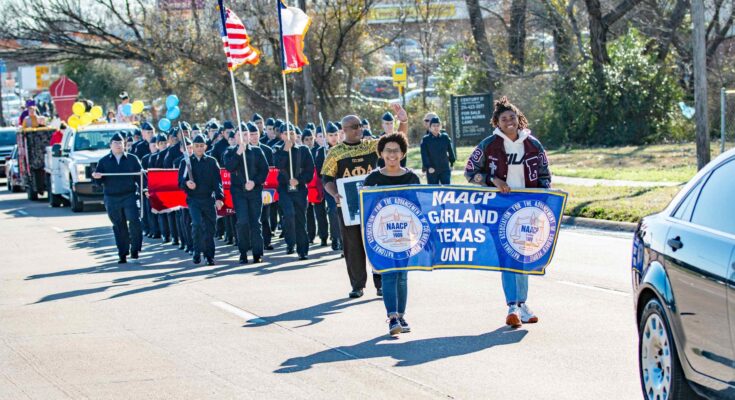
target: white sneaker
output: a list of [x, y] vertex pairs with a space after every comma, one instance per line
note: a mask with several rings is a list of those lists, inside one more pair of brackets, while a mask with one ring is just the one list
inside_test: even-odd
[[536, 323], [538, 322], [538, 318], [533, 312], [527, 305], [526, 303], [522, 303], [519, 308], [520, 308], [520, 316], [522, 323]]
[[509, 306], [509, 310], [506, 319], [506, 325], [510, 326], [514, 328], [517, 328], [522, 326], [520, 315], [520, 309], [516, 304]]

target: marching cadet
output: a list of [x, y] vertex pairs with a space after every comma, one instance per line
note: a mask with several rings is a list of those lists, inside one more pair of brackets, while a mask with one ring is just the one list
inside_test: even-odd
[[126, 263], [128, 254], [134, 259], [138, 259], [142, 244], [142, 232], [138, 205], [139, 175], [111, 176], [105, 174], [132, 173], [140, 173], [142, 168], [136, 155], [124, 152], [124, 138], [119, 134], [114, 134], [110, 141], [111, 152], [99, 160], [95, 171], [92, 176], [98, 184], [103, 186], [104, 201], [106, 210], [113, 225], [113, 231], [118, 251], [119, 259], [118, 263]]
[[202, 130], [200, 126], [201, 125], [194, 123], [191, 127], [191, 133], [192, 137], [202, 134]]
[[[160, 169], [164, 168], [165, 157], [172, 146], [172, 137], [175, 131], [170, 129], [168, 136], [167, 134], [162, 142], [160, 139], [156, 142], [160, 149], [155, 159], [156, 160], [151, 160], [152, 167]], [[157, 214], [161, 230], [163, 243], [167, 243], [171, 241], [171, 229], [168, 218], [168, 213], [161, 213]]]
[[[260, 130], [258, 131], [263, 131], [264, 127], [264, 122], [263, 118], [260, 114], [256, 113], [254, 113], [251, 119], [251, 122]], [[244, 132], [243, 130], [243, 134], [246, 134], [245, 130]]]
[[[148, 196], [148, 184], [147, 175], [144, 175], [144, 188], [142, 188], [145, 194], [143, 206], [143, 214], [148, 222], [148, 230], [145, 237], [152, 238], [160, 238], [161, 236], [160, 229], [157, 216], [153, 215]], [[151, 164], [151, 160], [158, 150], [157, 143], [157, 135], [152, 135], [149, 144], [149, 153], [144, 156], [141, 160], [142, 169], [147, 171]]]
[[[314, 171], [313, 159], [309, 150], [304, 146], [294, 144], [295, 128], [291, 125], [284, 124], [280, 127], [283, 144], [275, 147], [274, 163], [279, 170], [278, 182], [279, 205], [283, 214], [282, 226], [287, 247], [287, 254], [294, 254], [294, 244], [300, 260], [307, 260], [309, 247], [306, 229], [307, 190], [306, 185], [313, 179]], [[294, 175], [290, 176], [289, 154], [291, 152], [291, 161]]]
[[[152, 168], [159, 168], [158, 159], [163, 157], [160, 155], [166, 150], [168, 139], [166, 134], [162, 132], [156, 136], [156, 152], [151, 153], [146, 170]], [[151, 219], [155, 219], [158, 230], [156, 231], [158, 235], [154, 234], [152, 238], [159, 239], [164, 238], [170, 235], [168, 228], [167, 219], [165, 222], [165, 215], [161, 214], [154, 214], [151, 207]], [[147, 187], [146, 189], [146, 198], [147, 196]]]
[[220, 165], [222, 163], [222, 157], [229, 146], [229, 134], [235, 130], [235, 126], [234, 126], [232, 121], [226, 120], [223, 124], [224, 131], [219, 140], [215, 140], [211, 149], [209, 152], [209, 155], [216, 159]]
[[[319, 203], [308, 203], [306, 214], [307, 222], [307, 231], [310, 243], [314, 243], [315, 237], [318, 235], [321, 241], [322, 248], [327, 245], [328, 230], [327, 227], [327, 218], [324, 197]], [[311, 129], [306, 129], [303, 134], [303, 141], [305, 146], [310, 149], [311, 155], [314, 160], [316, 175], [317, 179], [321, 179], [321, 169], [325, 157], [324, 148], [315, 144]], [[321, 194], [323, 195], [323, 189]]]
[[[231, 172], [231, 191], [235, 212], [238, 241], [238, 246], [240, 254], [239, 260], [240, 264], [248, 263], [247, 254], [248, 249], [252, 249], [253, 264], [262, 262], [264, 246], [261, 224], [262, 202], [262, 189], [268, 173], [268, 164], [265, 155], [260, 147], [247, 145], [247, 139], [238, 134], [235, 145], [229, 148], [225, 154], [225, 168]], [[246, 127], [249, 133], [252, 125], [256, 132], [253, 136], [257, 141], [257, 127], [249, 122]], [[245, 172], [245, 165], [247, 165], [247, 179]]]
[[[187, 208], [183, 208], [175, 211], [177, 219], [177, 227], [180, 235], [181, 241], [179, 249], [184, 250], [193, 256], [193, 236], [191, 224], [191, 214]], [[191, 142], [189, 135], [183, 134], [183, 139], [180, 143], [183, 148], [181, 156], [174, 160], [174, 168], [180, 169], [182, 163], [186, 162], [186, 151], [190, 157], [192, 153]], [[182, 123], [183, 132], [186, 132], [186, 122]]]
[[[236, 221], [236, 216], [229, 214], [219, 219], [224, 220], [224, 239], [226, 244], [230, 245], [235, 244], [237, 240]], [[225, 167], [224, 156], [230, 148], [237, 144], [237, 137], [239, 133], [235, 131], [230, 131], [227, 136], [228, 147], [222, 155], [221, 167]], [[243, 132], [246, 132], [245, 123], [241, 123], [241, 128]]]
[[[188, 123], [183, 122], [178, 125], [180, 126], [173, 129], [169, 138], [171, 143], [166, 153], [163, 164], [163, 168], [170, 169], [174, 169], [178, 167], [175, 163], [176, 159], [180, 158], [183, 154], [180, 141], [183, 139], [184, 131], [189, 132], [190, 130]], [[173, 211], [168, 213], [167, 212], [167, 217], [172, 240], [171, 244], [175, 246], [180, 246], [180, 239], [181, 237], [179, 215], [178, 211]]]
[[[154, 135], [154, 130], [152, 125], [146, 121], [141, 124], [141, 139], [133, 143], [131, 151], [142, 162], [145, 156], [151, 153], [151, 140]], [[142, 221], [142, 228], [144, 235], [148, 236], [151, 229], [151, 223], [148, 217], [148, 212], [144, 211]], [[146, 209], [146, 204], [142, 205], [144, 210]], [[144, 169], [148, 169], [145, 166]]]
[[265, 123], [264, 129], [260, 138], [260, 142], [267, 145], [272, 148], [273, 144], [278, 141], [277, 134], [274, 127], [276, 121], [272, 118], [268, 118]]
[[451, 140], [447, 134], [441, 131], [442, 126], [441, 121], [438, 116], [433, 116], [429, 121], [429, 131], [422, 139], [420, 146], [422, 162], [422, 169], [427, 175], [427, 180], [428, 184], [451, 184], [451, 169], [456, 159]]
[[[377, 147], [379, 140], [362, 138], [361, 119], [355, 115], [348, 115], [341, 120], [344, 125], [345, 141], [331, 149], [328, 153], [323, 166], [322, 171], [325, 183], [325, 189], [336, 201], [339, 208], [342, 199], [337, 190], [336, 179], [367, 174], [376, 168], [378, 158]], [[360, 225], [346, 226], [341, 212], [338, 212], [345, 259], [352, 290], [349, 294], [349, 298], [357, 298], [363, 296], [367, 277], [366, 269], [367, 265], [365, 251], [363, 245]], [[390, 105], [398, 116], [400, 123], [399, 131], [405, 136], [407, 135], [407, 114], [398, 103], [394, 103]], [[378, 296], [382, 295], [380, 274], [373, 274], [373, 280]]]
[[[264, 247], [265, 250], [272, 250], [275, 248], [271, 245], [272, 235], [272, 231], [270, 223], [270, 213], [271, 207], [275, 208], [272, 203], [272, 197], [271, 200], [271, 204], [263, 204], [260, 220], [262, 228], [262, 232]], [[267, 162], [268, 167], [274, 166], [273, 161], [273, 149], [259, 141], [259, 134], [257, 126], [251, 123], [247, 125], [249, 142], [251, 147], [259, 147], [262, 151]], [[267, 171], [266, 173], [266, 180], [267, 178]]]
[[220, 128], [218, 124], [215, 120], [212, 120], [207, 126], [207, 144], [208, 148], [211, 148], [215, 139], [219, 134], [219, 130]]
[[[337, 214], [339, 211], [335, 199], [330, 195], [325, 195], [325, 199], [327, 207], [328, 224], [330, 232], [331, 246], [332, 250], [338, 251], [343, 249], [339, 225], [339, 220]], [[338, 128], [332, 122], [328, 122], [326, 129], [327, 133], [326, 138], [326, 144], [324, 154], [325, 159], [330, 149], [338, 145], [339, 143], [339, 139]], [[319, 172], [322, 179], [324, 182], [324, 177], [322, 174], [324, 160], [315, 160], [315, 163], [320, 163]]]
[[179, 169], [179, 186], [185, 191], [187, 204], [191, 215], [192, 223], [194, 253], [193, 258], [193, 264], [200, 264], [202, 252], [208, 265], [215, 265], [214, 255], [215, 251], [214, 236], [214, 231], [216, 220], [216, 210], [222, 209], [224, 197], [219, 165], [216, 159], [205, 154], [206, 148], [206, 139], [200, 135], [192, 140], [193, 155], [191, 159], [191, 169], [186, 162], [182, 163]]

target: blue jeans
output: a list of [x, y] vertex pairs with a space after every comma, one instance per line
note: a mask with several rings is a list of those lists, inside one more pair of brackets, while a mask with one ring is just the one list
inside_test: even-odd
[[202, 199], [187, 197], [187, 203], [191, 215], [192, 225], [192, 236], [193, 246], [195, 254], [203, 254], [205, 258], [213, 258], [215, 251], [214, 237], [216, 220], [215, 198], [206, 198]]
[[528, 275], [512, 273], [503, 271], [501, 275], [502, 284], [506, 300], [506, 304], [510, 305], [515, 304], [525, 303], [528, 296]]
[[451, 183], [451, 170], [447, 170], [447, 171], [431, 173], [427, 173], [427, 183], [430, 184], [447, 184], [447, 185]]
[[387, 314], [389, 318], [393, 315], [403, 316], [405, 312], [407, 301], [407, 272], [403, 271], [404, 272], [391, 272], [382, 274], [382, 279], [383, 299]]
[[249, 249], [252, 249], [252, 256], [259, 257], [263, 255], [264, 242], [261, 222], [262, 202], [262, 189], [254, 189], [248, 193], [241, 190], [235, 190], [231, 192], [235, 211], [236, 223], [236, 229], [238, 240], [238, 247], [241, 256], [246, 256]]
[[141, 223], [137, 201], [137, 195], [133, 194], [118, 196], [104, 196], [104, 203], [109, 218], [113, 225], [113, 231], [118, 251], [118, 256], [123, 256], [128, 255], [131, 250], [137, 252], [141, 251], [142, 241], [142, 234]]

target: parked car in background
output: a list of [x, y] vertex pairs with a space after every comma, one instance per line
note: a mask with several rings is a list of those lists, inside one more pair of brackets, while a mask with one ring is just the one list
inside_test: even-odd
[[17, 145], [13, 147], [13, 150], [9, 158], [5, 164], [4, 169], [5, 175], [7, 179], [6, 187], [8, 191], [13, 192], [19, 192], [23, 190], [20, 180], [20, 175], [18, 163], [18, 154]]
[[393, 41], [390, 46], [385, 47], [385, 52], [389, 54], [392, 58], [401, 62], [410, 62], [422, 57], [422, 46], [418, 41], [408, 38], [398, 38]]
[[359, 92], [363, 95], [370, 98], [391, 99], [398, 96], [398, 89], [394, 87], [392, 77], [366, 77], [359, 85]]
[[[441, 99], [438, 94], [437, 90], [434, 88], [425, 88], [426, 96], [427, 106], [435, 110], [441, 107]], [[406, 104], [409, 104], [415, 101], [420, 101], [422, 97], [424, 90], [420, 89], [414, 89], [406, 92], [405, 97]], [[389, 101], [392, 102], [401, 102], [401, 97], [397, 97]]]
[[1, 176], [5, 176], [5, 170], [4, 166], [7, 161], [10, 157], [13, 150], [16, 144], [16, 128], [9, 127], [7, 128], [0, 128], [0, 174], [4, 174]]
[[639, 335], [639, 364], [641, 385], [646, 399], [697, 399], [697, 394], [714, 399], [735, 399], [735, 264], [735, 179], [735, 148], [721, 155], [705, 167], [679, 192], [665, 210], [642, 219], [634, 235], [632, 265], [632, 280]]
[[2, 103], [3, 115], [6, 121], [6, 125], [11, 126], [17, 125], [18, 119], [22, 111], [22, 102], [20, 97], [14, 93], [9, 93], [7, 92], [2, 94]]

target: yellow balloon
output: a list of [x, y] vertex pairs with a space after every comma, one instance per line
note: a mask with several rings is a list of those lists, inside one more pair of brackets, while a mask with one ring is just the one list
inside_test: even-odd
[[91, 108], [90, 113], [93, 119], [95, 120], [101, 118], [103, 115], [103, 110], [101, 106], [95, 106]]
[[71, 115], [67, 121], [70, 128], [76, 129], [78, 128], [81, 122], [79, 116], [75, 115]]
[[81, 124], [82, 126], [87, 125], [89, 125], [93, 120], [92, 115], [89, 113], [84, 113], [80, 118]]
[[144, 105], [143, 101], [137, 100], [132, 103], [132, 110], [133, 114], [140, 114], [144, 109]]
[[81, 117], [85, 112], [86, 110], [85, 105], [81, 102], [75, 102], [72, 107], [72, 110], [74, 114]]

